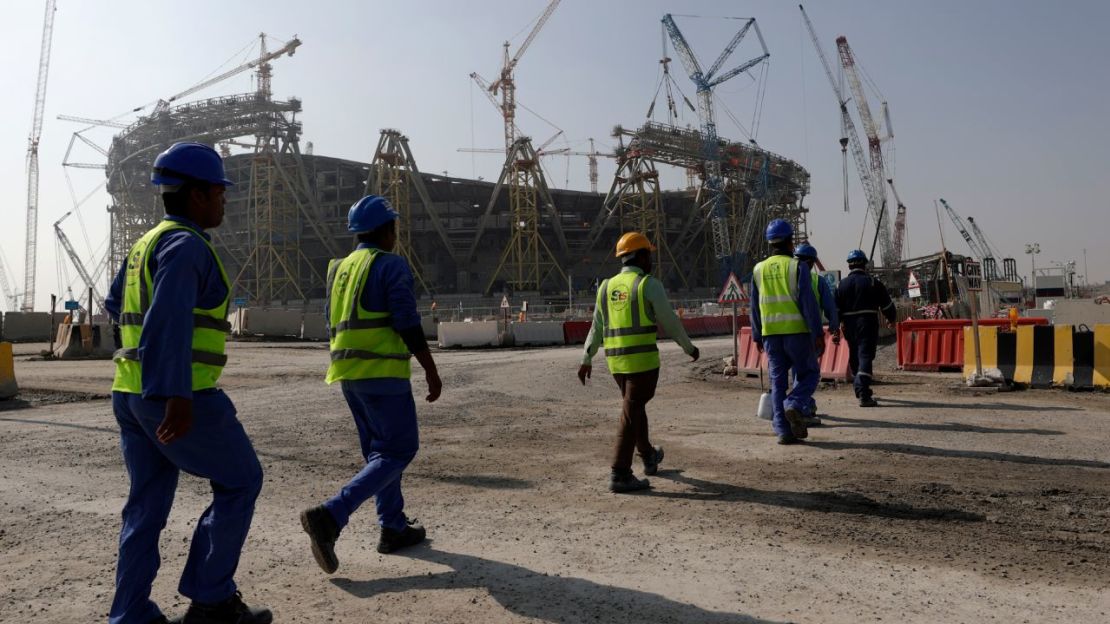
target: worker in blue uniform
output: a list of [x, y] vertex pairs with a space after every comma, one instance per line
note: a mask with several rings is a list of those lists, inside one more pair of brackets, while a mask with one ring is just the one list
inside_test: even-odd
[[158, 539], [169, 515], [181, 470], [209, 480], [214, 499], [199, 519], [177, 591], [192, 601], [182, 621], [187, 624], [268, 624], [273, 620], [270, 610], [246, 607], [233, 580], [263, 482], [260, 462], [229, 398], [216, 385], [226, 359], [224, 352], [230, 283], [205, 229], [218, 227], [223, 219], [226, 179], [221, 159], [209, 145], [177, 142], [155, 159], [151, 182], [161, 191], [166, 218], [133, 246], [113, 283], [104, 305], [119, 326], [122, 348], [115, 353], [116, 371], [111, 399], [120, 430], [122, 455], [130, 478], [130, 493], [123, 509], [115, 593], [108, 618], [112, 624], [148, 624], [168, 621], [149, 595], [160, 564]]
[[[772, 426], [780, 444], [793, 444], [809, 435], [803, 415], [819, 382], [820, 374], [817, 358], [824, 350], [824, 332], [819, 305], [812, 285], [809, 266], [793, 257], [793, 227], [785, 220], [775, 219], [767, 225], [765, 236], [772, 249], [772, 255], [753, 268], [751, 320], [753, 341], [760, 352], [766, 353], [769, 366], [773, 412]], [[790, 389], [790, 369], [797, 373], [797, 383]]]
[[[834, 344], [840, 344], [840, 327], [834, 294], [828, 281], [822, 278], [816, 269], [818, 254], [817, 249], [808, 243], [802, 243], [795, 248], [794, 256], [808, 266], [811, 272], [811, 282], [817, 290], [818, 302], [831, 337]], [[810, 403], [803, 416], [808, 426], [818, 426], [822, 424], [820, 417], [817, 413], [817, 404], [815, 399], [811, 397]], [[793, 373], [793, 379], [795, 386], [797, 382], [797, 375]]]
[[862, 250], [853, 250], [848, 254], [849, 275], [842, 279], [838, 287], [836, 299], [845, 338], [850, 346], [849, 369], [853, 376], [855, 393], [861, 407], [875, 407], [879, 404], [874, 398], [871, 387], [873, 376], [873, 363], [877, 347], [880, 313], [893, 325], [897, 319], [896, 308], [885, 287], [880, 281], [867, 273], [868, 258]]
[[402, 474], [418, 451], [417, 414], [410, 381], [412, 356], [423, 366], [428, 389], [425, 401], [434, 402], [440, 395], [443, 386], [424, 334], [416, 304], [413, 273], [404, 257], [391, 253], [397, 242], [397, 214], [384, 197], [373, 195], [358, 200], [348, 212], [348, 230], [357, 235], [358, 247], [343, 260], [332, 260], [327, 279], [327, 307], [331, 361], [325, 381], [330, 384], [339, 381], [357, 428], [366, 466], [330, 500], [301, 512], [301, 525], [309, 535], [312, 552], [319, 566], [330, 575], [339, 568], [334, 544], [354, 513], [368, 499], [375, 498], [381, 535], [377, 547], [378, 553], [390, 553], [422, 542], [427, 534], [422, 526], [406, 516], [401, 488]]

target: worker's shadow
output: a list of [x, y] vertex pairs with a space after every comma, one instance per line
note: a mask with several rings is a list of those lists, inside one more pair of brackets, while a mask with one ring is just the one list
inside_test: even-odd
[[949, 410], [957, 409], [962, 410], [985, 410], [1012, 411], [1046, 412], [1059, 411], [1083, 411], [1082, 408], [1059, 406], [1026, 405], [1006, 403], [944, 403], [925, 401], [917, 401], [902, 399], [882, 397], [880, 402], [894, 406], [912, 408], [923, 408]]
[[1055, 436], [1065, 434], [1061, 431], [1031, 428], [1001, 428], [987, 427], [954, 422], [944, 423], [921, 423], [899, 422], [827, 415], [821, 415], [821, 419], [830, 423], [837, 423], [835, 427], [828, 428], [855, 428], [906, 429], [928, 431], [993, 434], [1021, 434]]
[[332, 577], [331, 582], [337, 587], [359, 598], [370, 598], [384, 594], [417, 590], [422, 591], [476, 588], [485, 590], [506, 609], [520, 617], [550, 622], [672, 622], [707, 624], [771, 624], [771, 621], [740, 614], [712, 611], [647, 592], [604, 584], [575, 577], [551, 576], [520, 566], [485, 558], [436, 550], [428, 545], [422, 545], [405, 552], [407, 556], [449, 567], [450, 571], [395, 578], [356, 580]]
[[872, 450], [916, 456], [962, 459], [975, 459], [1033, 465], [1110, 469], [1110, 463], [1094, 460], [1063, 458], [1052, 458], [996, 452], [938, 448], [919, 445], [896, 443], [870, 443], [819, 441], [809, 440], [806, 444], [810, 447], [836, 451], [853, 450]]
[[813, 492], [797, 492], [777, 490], [763, 490], [724, 483], [711, 482], [686, 476], [679, 470], [663, 470], [656, 476], [692, 487], [692, 491], [680, 492], [645, 491], [641, 495], [668, 498], [742, 502], [783, 507], [809, 511], [865, 515], [904, 520], [934, 520], [976, 522], [984, 520], [984, 515], [956, 509], [915, 507], [907, 504], [879, 502], [860, 493], [823, 491]]

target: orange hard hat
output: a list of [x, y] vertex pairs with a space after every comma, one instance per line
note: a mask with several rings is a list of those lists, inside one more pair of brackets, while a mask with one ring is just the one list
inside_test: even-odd
[[619, 257], [644, 249], [654, 252], [656, 249], [645, 235], [639, 232], [629, 232], [622, 235], [617, 244], [615, 256]]

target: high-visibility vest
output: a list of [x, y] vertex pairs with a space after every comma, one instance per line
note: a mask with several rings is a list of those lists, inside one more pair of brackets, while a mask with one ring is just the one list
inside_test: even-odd
[[[226, 319], [230, 296], [230, 282], [218, 255], [210, 242], [193, 228], [171, 220], [164, 220], [139, 239], [128, 253], [122, 307], [119, 319], [121, 348], [114, 353], [116, 370], [112, 391], [142, 394], [142, 363], [139, 358], [139, 346], [145, 315], [151, 304], [154, 287], [149, 261], [157, 243], [165, 233], [176, 230], [184, 230], [203, 240], [212, 254], [228, 293], [220, 304], [210, 309], [194, 308], [191, 363], [193, 391], [215, 388], [227, 359], [225, 349], [226, 337], [231, 327]], [[159, 362], [146, 362], [146, 366], [158, 366]]]
[[597, 307], [603, 312], [604, 324], [604, 346], [607, 363], [611, 373], [628, 374], [654, 370], [660, 367], [655, 320], [649, 313], [644, 296], [644, 288], [649, 276], [630, 271], [621, 273], [603, 282], [598, 290]]
[[756, 265], [753, 272], [753, 279], [759, 292], [759, 304], [762, 336], [808, 333], [809, 329], [800, 311], [798, 285], [799, 260], [785, 255], [774, 255]]
[[401, 337], [392, 327], [391, 315], [387, 312], [373, 312], [365, 310], [360, 302], [372, 264], [378, 256], [387, 252], [375, 248], [357, 249], [343, 260], [333, 260], [329, 263], [327, 297], [329, 310], [330, 350], [331, 362], [326, 375], [326, 383], [331, 384], [337, 381], [383, 378], [396, 378], [409, 379], [411, 375], [411, 353]]

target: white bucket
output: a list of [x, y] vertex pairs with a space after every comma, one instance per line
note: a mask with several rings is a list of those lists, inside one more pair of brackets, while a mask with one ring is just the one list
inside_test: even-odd
[[770, 394], [766, 392], [763, 392], [760, 397], [757, 412], [757, 416], [761, 419], [769, 421], [773, 420], [773, 408]]

